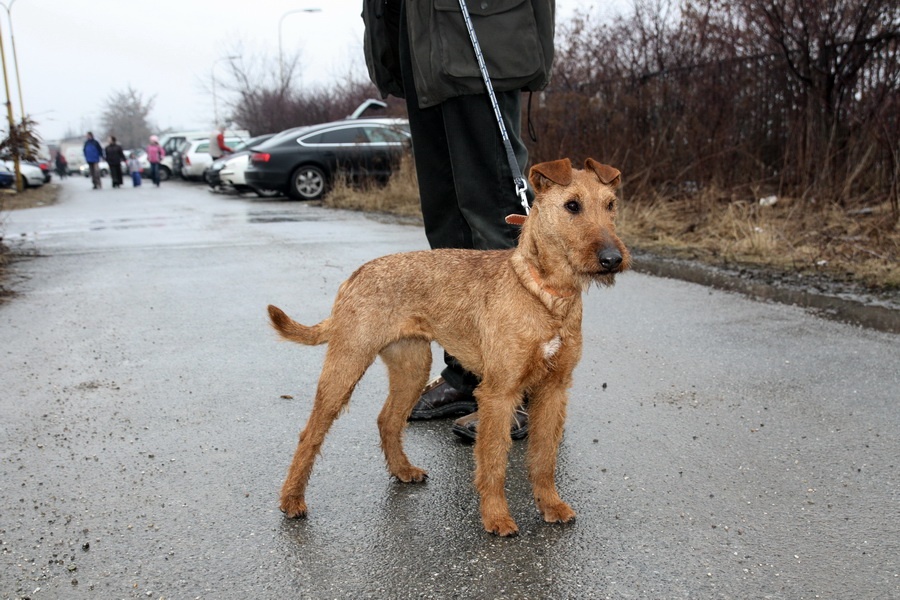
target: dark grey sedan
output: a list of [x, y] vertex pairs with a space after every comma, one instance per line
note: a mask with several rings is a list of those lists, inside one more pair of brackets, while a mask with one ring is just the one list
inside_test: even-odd
[[336, 175], [346, 176], [352, 183], [370, 179], [386, 181], [397, 167], [403, 154], [410, 149], [410, 136], [406, 119], [380, 119], [351, 119], [286, 130], [262, 144], [253, 147], [245, 177], [247, 184], [255, 189], [280, 191], [295, 199], [310, 200], [320, 198], [334, 182]]

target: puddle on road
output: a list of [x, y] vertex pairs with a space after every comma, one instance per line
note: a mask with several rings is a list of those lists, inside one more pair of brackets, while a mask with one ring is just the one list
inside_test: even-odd
[[296, 222], [308, 222], [321, 221], [322, 219], [320, 215], [289, 213], [278, 212], [272, 211], [251, 211], [247, 213], [247, 223], [273, 223]]
[[[226, 222], [231, 223], [240, 222], [253, 223], [315, 222], [324, 220], [321, 215], [301, 214], [292, 212], [268, 210], [254, 210], [243, 212], [210, 214], [212, 223], [219, 223]], [[202, 215], [173, 215], [171, 216], [161, 216], [113, 219], [109, 220], [100, 219], [91, 221], [87, 230], [93, 231], [159, 228], [194, 220], [198, 221], [202, 219]]]
[[254, 210], [207, 214], [190, 212], [166, 214], [146, 215], [105, 219], [94, 219], [87, 221], [71, 220], [40, 224], [39, 228], [8, 232], [8, 239], [15, 239], [20, 242], [30, 242], [39, 238], [48, 239], [63, 235], [69, 235], [87, 232], [129, 231], [172, 228], [185, 229], [205, 229], [240, 223], [257, 224], [316, 222], [328, 220], [328, 215], [282, 210], [274, 210], [254, 209]]

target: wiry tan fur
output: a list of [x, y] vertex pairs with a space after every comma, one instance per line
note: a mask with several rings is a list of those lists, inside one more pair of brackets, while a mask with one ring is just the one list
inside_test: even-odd
[[428, 378], [431, 362], [430, 342], [434, 340], [482, 380], [475, 391], [480, 419], [475, 447], [476, 481], [484, 529], [504, 536], [516, 534], [517, 527], [508, 510], [504, 487], [512, 414], [526, 393], [529, 399], [528, 471], [537, 507], [547, 522], [569, 522], [576, 514], [559, 496], [555, 485], [557, 450], [562, 436], [572, 372], [581, 355], [582, 292], [592, 283], [613, 285], [615, 275], [630, 266], [629, 253], [615, 233], [616, 195], [620, 172], [588, 158], [584, 170], [574, 170], [568, 159], [534, 165], [529, 176], [537, 195], [515, 249], [492, 251], [445, 249], [388, 255], [364, 264], [341, 285], [330, 316], [312, 327], [299, 324], [274, 305], [268, 308], [273, 327], [285, 338], [305, 345], [328, 344], [314, 404], [281, 491], [280, 507], [289, 518], [306, 516], [305, 491], [314, 462], [329, 428], [349, 400], [354, 387], [376, 356], [381, 356], [389, 371], [389, 394], [377, 422], [389, 472], [403, 482], [421, 482], [427, 473], [411, 464], [402, 447], [402, 435], [408, 416]]

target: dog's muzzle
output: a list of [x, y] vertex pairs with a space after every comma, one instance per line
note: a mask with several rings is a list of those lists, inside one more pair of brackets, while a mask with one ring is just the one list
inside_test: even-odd
[[598, 261], [603, 271], [608, 273], [617, 271], [623, 262], [623, 257], [619, 249], [615, 247], [608, 247], [598, 252]]

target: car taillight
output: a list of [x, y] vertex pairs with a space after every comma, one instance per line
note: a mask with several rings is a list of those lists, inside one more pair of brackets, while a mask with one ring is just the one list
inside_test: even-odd
[[191, 164], [191, 162], [189, 156], [185, 155], [184, 158], [184, 163], [188, 166], [192, 165]]
[[269, 153], [253, 153], [251, 156], [251, 162], [267, 163], [270, 160], [271, 156]]

